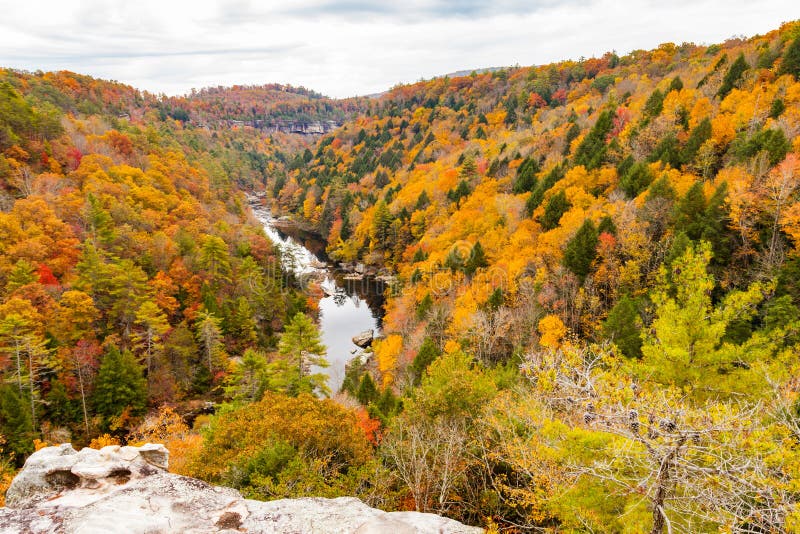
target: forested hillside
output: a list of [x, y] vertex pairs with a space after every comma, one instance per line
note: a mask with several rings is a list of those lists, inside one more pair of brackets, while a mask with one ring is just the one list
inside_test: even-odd
[[275, 249], [252, 218], [235, 185], [264, 181], [269, 151], [263, 147], [268, 141], [243, 133], [184, 128], [180, 121], [158, 119], [158, 101], [129, 87], [67, 73], [30, 75], [0, 70], [0, 351], [3, 374], [0, 401], [4, 453], [18, 465], [34, 447], [33, 440], [87, 442], [102, 432], [123, 435], [150, 407], [192, 399], [211, 400], [220, 397], [219, 388], [230, 370], [229, 356], [240, 356], [245, 349], [272, 346], [287, 320], [307, 307], [305, 296], [287, 287]]
[[[502, 532], [779, 532], [800, 530], [800, 351], [800, 22], [763, 35], [709, 46], [667, 43], [654, 50], [404, 84], [375, 99], [331, 100], [306, 90], [277, 85], [208, 89], [180, 98], [158, 97], [75, 74], [0, 72], [0, 230], [0, 427], [8, 473], [34, 448], [34, 441], [163, 441], [173, 451], [174, 469], [263, 498], [354, 495], [379, 508], [428, 510]], [[279, 267], [278, 252], [253, 221], [241, 192], [265, 192], [274, 214], [290, 214], [325, 237], [331, 259], [392, 270], [397, 280], [387, 293], [382, 338], [350, 365], [341, 391], [326, 399], [325, 381], [308, 369], [325, 356], [314, 324], [316, 288], [304, 292]], [[259, 120], [336, 120], [342, 126], [320, 139], [259, 131]], [[219, 403], [213, 417], [179, 417], [186, 406], [206, 399]]]
[[262, 128], [278, 125], [287, 122], [330, 122], [336, 125], [368, 108], [369, 100], [365, 98], [334, 100], [310, 90], [285, 85], [272, 84], [261, 86], [241, 86], [208, 88], [193, 92], [186, 97], [165, 98], [160, 101], [161, 118], [168, 116], [198, 124], [217, 126], [228, 123], [242, 123]]
[[[664, 44], [655, 50], [430, 81], [393, 88], [373, 109], [321, 140], [307, 165], [290, 172], [272, 205], [312, 221], [327, 239], [332, 257], [391, 267], [401, 280], [386, 308], [385, 338], [374, 347], [378, 389], [406, 392], [406, 410], [390, 422], [382, 445], [419, 505], [470, 519], [491, 514], [501, 527], [660, 532], [669, 524], [678, 531], [781, 531], [794, 521], [794, 487], [797, 471], [796, 380], [800, 258], [797, 253], [800, 175], [800, 25], [794, 22], [766, 35], [709, 46]], [[483, 391], [476, 377], [459, 398], [440, 366], [457, 364], [489, 381]], [[457, 446], [458, 470], [442, 456], [430, 458], [422, 451], [445, 451]], [[351, 369], [350, 393], [360, 395], [358, 370]], [[450, 408], [432, 409], [433, 398]]]

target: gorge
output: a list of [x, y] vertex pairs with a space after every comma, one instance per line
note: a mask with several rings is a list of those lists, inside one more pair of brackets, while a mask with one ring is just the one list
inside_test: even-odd
[[291, 274], [303, 287], [308, 288], [310, 284], [317, 284], [323, 294], [318, 302], [321, 339], [327, 350], [326, 357], [331, 367], [319, 370], [328, 375], [329, 386], [333, 392], [337, 392], [344, 378], [346, 364], [353, 358], [364, 356], [362, 349], [354, 344], [352, 338], [362, 332], [371, 330], [379, 337], [383, 315], [384, 292], [388, 285], [372, 276], [359, 275], [343, 270], [330, 260], [325, 253], [326, 244], [319, 236], [303, 231], [294, 224], [285, 220], [280, 223], [259, 202], [258, 197], [250, 197], [250, 205], [256, 218], [262, 225], [267, 235], [280, 250], [282, 264], [286, 272]]

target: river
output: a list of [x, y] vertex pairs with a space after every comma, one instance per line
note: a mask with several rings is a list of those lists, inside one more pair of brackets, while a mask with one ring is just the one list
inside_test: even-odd
[[344, 378], [346, 364], [362, 351], [352, 342], [352, 337], [361, 332], [372, 329], [376, 337], [380, 334], [384, 300], [383, 295], [385, 284], [370, 277], [358, 280], [348, 279], [348, 274], [336, 267], [325, 254], [325, 242], [315, 235], [301, 230], [295, 226], [283, 224], [276, 228], [276, 220], [265, 207], [254, 201], [250, 205], [255, 216], [261, 223], [268, 237], [280, 248], [284, 269], [292, 273], [302, 283], [314, 280], [319, 282], [325, 294], [319, 303], [321, 340], [327, 349], [328, 368], [311, 371], [327, 373], [329, 387], [334, 394], [338, 390]]

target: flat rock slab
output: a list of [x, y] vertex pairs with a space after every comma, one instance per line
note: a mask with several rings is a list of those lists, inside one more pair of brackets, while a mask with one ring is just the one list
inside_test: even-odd
[[285, 499], [266, 502], [245, 499], [234, 489], [213, 486], [201, 481], [167, 472], [168, 451], [161, 445], [148, 444], [142, 447], [109, 447], [76, 451], [68, 444], [47, 448], [32, 454], [9, 488], [6, 508], [0, 508], [0, 533], [46, 533], [59, 532], [89, 534], [223, 533], [370, 534], [476, 534], [483, 531], [437, 515], [413, 512], [385, 512], [368, 506], [358, 499], [350, 497]]

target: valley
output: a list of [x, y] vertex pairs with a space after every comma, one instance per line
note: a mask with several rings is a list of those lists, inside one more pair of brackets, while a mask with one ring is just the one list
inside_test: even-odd
[[371, 97], [331, 99], [307, 88], [281, 84], [217, 86], [171, 97], [76, 73], [0, 69], [0, 484], [5, 490], [30, 455], [50, 445], [38, 459], [60, 450], [160, 443], [170, 451], [169, 471], [239, 491], [252, 510], [268, 510], [252, 500], [358, 497], [368, 509], [433, 513], [493, 532], [795, 532], [800, 530], [800, 46], [800, 21], [759, 34], [707, 45], [688, 42], [534, 66], [484, 69], [397, 85]]
[[326, 243], [316, 236], [304, 232], [290, 224], [278, 224], [270, 213], [251, 201], [254, 215], [264, 226], [265, 233], [279, 248], [285, 270], [301, 281], [301, 285], [307, 288], [310, 283], [318, 285], [317, 290], [323, 293], [318, 302], [321, 340], [327, 350], [327, 357], [330, 367], [322, 370], [328, 377], [328, 384], [334, 392], [338, 390], [344, 378], [346, 364], [352, 359], [364, 356], [363, 351], [353, 343], [352, 338], [362, 332], [372, 331], [376, 337], [380, 335], [380, 326], [382, 321], [385, 284], [371, 276], [355, 275], [341, 270], [331, 263], [325, 252]]

